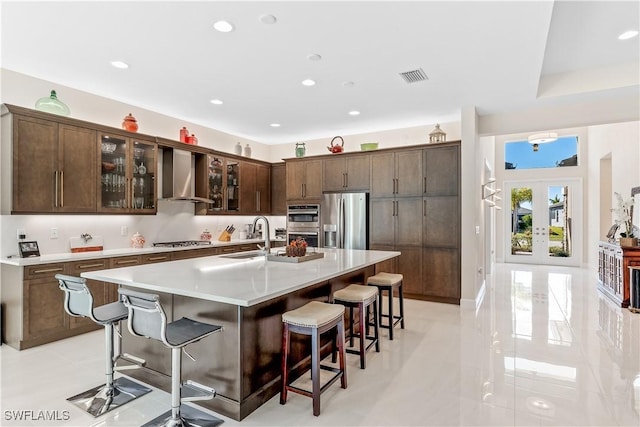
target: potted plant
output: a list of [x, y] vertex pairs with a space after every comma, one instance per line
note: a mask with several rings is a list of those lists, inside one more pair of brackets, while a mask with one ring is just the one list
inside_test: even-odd
[[633, 199], [623, 200], [622, 196], [616, 192], [615, 194], [617, 201], [617, 206], [611, 210], [613, 211], [616, 217], [615, 222], [618, 226], [624, 226], [624, 231], [620, 232], [620, 246], [637, 246], [638, 242], [633, 232], [633, 227], [631, 213], [631, 209], [633, 205]]

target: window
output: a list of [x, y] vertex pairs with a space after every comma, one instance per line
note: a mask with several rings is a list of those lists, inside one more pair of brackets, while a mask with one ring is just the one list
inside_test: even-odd
[[533, 145], [527, 141], [515, 141], [505, 143], [505, 169], [523, 169], [544, 168], [569, 167], [578, 165], [578, 156], [577, 152], [578, 142], [578, 136], [564, 136], [552, 142], [541, 144], [537, 147], [537, 151], [534, 151]]

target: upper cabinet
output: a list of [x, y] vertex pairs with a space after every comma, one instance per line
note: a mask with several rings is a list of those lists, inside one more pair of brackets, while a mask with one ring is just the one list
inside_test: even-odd
[[249, 162], [241, 161], [239, 189], [240, 195], [240, 212], [244, 214], [261, 214], [265, 215], [271, 213], [271, 173], [270, 166]]
[[157, 145], [153, 142], [131, 137], [131, 138], [118, 135], [99, 133], [100, 149], [99, 160], [101, 167], [101, 180], [99, 187], [98, 211], [102, 213], [155, 214], [157, 196], [156, 191]]
[[373, 154], [371, 156], [371, 197], [391, 197], [422, 196], [423, 192], [423, 149], [416, 149], [386, 152]]
[[424, 150], [424, 188], [425, 196], [457, 196], [459, 192], [460, 161], [459, 156], [460, 148], [458, 144], [453, 146], [439, 147], [430, 147]]
[[196, 155], [196, 181], [195, 186], [196, 196], [208, 199], [213, 201], [213, 203], [198, 203], [196, 206], [196, 214], [202, 215], [213, 214], [228, 213], [226, 212], [238, 213], [240, 209], [240, 194], [239, 190], [240, 178], [240, 162], [237, 160], [229, 159], [212, 154]]
[[96, 184], [97, 180], [96, 163], [96, 132], [92, 130], [20, 115], [13, 115], [11, 125], [13, 144], [13, 166], [12, 213], [90, 213], [96, 211]]
[[322, 160], [314, 159], [316, 160], [295, 160], [286, 162], [286, 190], [287, 200], [320, 200], [322, 193]]
[[323, 191], [356, 191], [354, 190], [364, 191], [369, 189], [370, 173], [370, 158], [368, 155], [352, 156], [344, 156], [340, 155], [334, 158], [326, 159], [323, 162]]
[[271, 165], [271, 215], [286, 215], [287, 210], [286, 195], [286, 167], [284, 163], [280, 163]]

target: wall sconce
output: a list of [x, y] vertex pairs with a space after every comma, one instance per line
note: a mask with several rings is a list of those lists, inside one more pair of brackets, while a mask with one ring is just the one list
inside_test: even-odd
[[501, 192], [501, 189], [495, 187], [495, 182], [496, 182], [495, 178], [490, 178], [488, 182], [482, 185], [482, 199], [490, 205], [488, 206], [499, 210], [503, 209], [496, 204], [503, 199], [497, 195]]

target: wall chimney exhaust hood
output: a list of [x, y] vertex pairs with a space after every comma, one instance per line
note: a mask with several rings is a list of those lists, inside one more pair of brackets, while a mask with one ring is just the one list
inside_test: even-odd
[[162, 163], [162, 199], [173, 201], [187, 201], [196, 203], [200, 202], [205, 203], [215, 203], [212, 200], [200, 197], [196, 197], [194, 193], [194, 175], [192, 167], [192, 154], [188, 151], [177, 149], [164, 149]]

